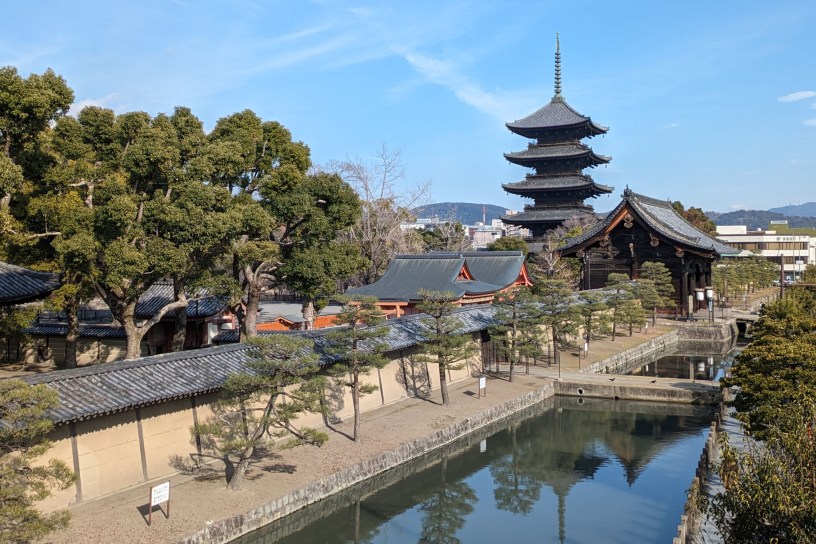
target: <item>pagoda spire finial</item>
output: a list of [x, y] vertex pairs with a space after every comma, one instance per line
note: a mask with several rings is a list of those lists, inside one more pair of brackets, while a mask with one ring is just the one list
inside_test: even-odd
[[561, 66], [560, 43], [560, 37], [558, 32], [556, 38], [555, 66], [555, 97], [561, 97]]

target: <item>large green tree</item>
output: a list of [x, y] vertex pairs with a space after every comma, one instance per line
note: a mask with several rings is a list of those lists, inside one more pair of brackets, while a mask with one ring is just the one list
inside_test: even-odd
[[53, 459], [45, 463], [35, 461], [45, 455], [52, 445], [46, 437], [54, 424], [46, 415], [47, 410], [56, 406], [58, 402], [58, 394], [43, 385], [31, 386], [18, 379], [0, 380], [0, 543], [18, 543], [38, 540], [53, 530], [67, 526], [71, 515], [66, 511], [44, 514], [38, 510], [37, 503], [48, 497], [53, 489], [66, 489], [74, 480], [73, 474], [63, 462]]

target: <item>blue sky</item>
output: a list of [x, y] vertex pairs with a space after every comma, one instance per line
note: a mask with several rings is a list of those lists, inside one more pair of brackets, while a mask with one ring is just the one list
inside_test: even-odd
[[218, 118], [249, 107], [266, 120], [279, 120], [311, 148], [315, 164], [356, 156], [367, 161], [382, 145], [401, 150], [408, 185], [430, 180], [434, 200], [491, 203], [519, 210], [527, 200], [502, 192], [501, 183], [522, 180], [526, 170], [506, 162], [501, 153], [525, 148], [526, 140], [509, 132], [503, 123], [525, 116], [548, 102], [553, 95], [553, 59], [556, 31], [561, 33], [564, 97], [575, 109], [611, 129], [606, 136], [588, 140], [596, 151], [613, 157], [612, 164], [592, 170], [595, 181], [616, 187], [613, 194], [591, 201], [599, 212], [613, 208], [626, 185], [637, 192], [711, 210], [761, 209], [816, 200], [816, 1], [667, 1], [517, 1], [513, 0], [425, 1], [244, 1], [222, 2], [185, 0], [5, 2], [0, 27], [0, 65], [15, 65], [24, 76], [50, 67], [64, 76], [77, 95], [74, 113], [89, 103], [124, 111], [171, 112], [176, 105], [189, 106], [210, 130]]

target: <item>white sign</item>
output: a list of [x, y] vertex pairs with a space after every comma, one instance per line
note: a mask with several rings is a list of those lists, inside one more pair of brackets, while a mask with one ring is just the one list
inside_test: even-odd
[[479, 384], [479, 388], [482, 389], [486, 389], [486, 377], [482, 376], [484, 377], [480, 377]]
[[487, 443], [486, 439], [480, 442], [480, 453], [485, 453], [487, 450]]
[[158, 485], [151, 488], [151, 507], [169, 501], [170, 485], [169, 481]]

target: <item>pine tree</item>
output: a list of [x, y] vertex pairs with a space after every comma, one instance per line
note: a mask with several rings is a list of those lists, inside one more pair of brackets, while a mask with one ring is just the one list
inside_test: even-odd
[[383, 354], [385, 347], [384, 337], [387, 333], [387, 329], [381, 325], [385, 318], [375, 303], [376, 299], [369, 297], [341, 297], [339, 301], [343, 310], [337, 315], [335, 323], [342, 327], [326, 336], [329, 342], [327, 353], [335, 358], [330, 371], [331, 375], [348, 377], [347, 385], [351, 391], [354, 413], [354, 427], [352, 439], [357, 442], [360, 431], [360, 396], [374, 392], [378, 388], [371, 384], [360, 384], [360, 377], [367, 375], [374, 369], [383, 368], [389, 361]]
[[290, 438], [282, 447], [292, 447], [303, 444], [322, 445], [327, 439], [326, 435], [313, 429], [296, 427], [294, 422], [303, 411], [320, 412], [320, 378], [315, 377], [319, 367], [319, 356], [314, 352], [312, 342], [296, 336], [276, 335], [267, 337], [255, 337], [249, 342], [253, 349], [244, 372], [230, 375], [222, 389], [221, 396], [214, 410], [214, 416], [198, 427], [197, 432], [208, 447], [224, 457], [238, 459], [228, 487], [233, 490], [238, 489], [257, 449], [272, 439]]
[[426, 340], [420, 344], [420, 359], [426, 363], [436, 363], [438, 368], [443, 405], [449, 405], [450, 401], [447, 386], [447, 372], [460, 369], [466, 364], [468, 357], [475, 351], [470, 336], [462, 334], [462, 323], [455, 315], [457, 306], [453, 301], [457, 299], [452, 292], [441, 292], [420, 290], [421, 301], [417, 306], [419, 310], [429, 316], [422, 320], [427, 329]]
[[50, 449], [52, 443], [45, 437], [53, 427], [53, 423], [46, 415], [47, 410], [56, 406], [59, 402], [57, 393], [44, 385], [31, 386], [18, 379], [0, 380], [0, 543], [28, 542], [39, 539], [54, 530], [67, 526], [71, 515], [66, 510], [45, 515], [37, 509], [36, 503], [48, 497], [53, 488], [66, 489], [74, 482], [74, 475], [63, 462], [52, 459], [46, 464], [34, 463]]

